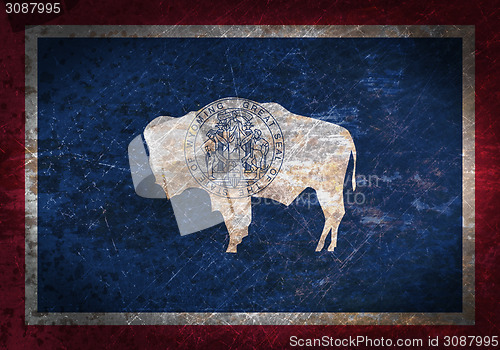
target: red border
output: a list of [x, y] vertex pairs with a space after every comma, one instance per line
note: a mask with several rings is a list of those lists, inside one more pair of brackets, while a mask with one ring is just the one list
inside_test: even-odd
[[289, 344], [289, 336], [310, 337], [325, 335], [339, 337], [365, 335], [375, 338], [423, 338], [448, 335], [499, 335], [499, 276], [500, 256], [498, 247], [500, 219], [497, 213], [500, 203], [499, 195], [500, 161], [500, 123], [495, 112], [500, 112], [499, 59], [500, 44], [499, 7], [494, 0], [460, 2], [447, 0], [383, 1], [314, 1], [290, 0], [279, 3], [260, 0], [229, 1], [171, 0], [154, 2], [142, 0], [122, 1], [103, 1], [81, 0], [68, 12], [52, 20], [46, 24], [331, 24], [388, 24], [399, 25], [421, 24], [476, 25], [476, 326], [214, 326], [24, 326], [24, 42], [23, 31], [14, 32], [2, 8], [0, 16], [1, 87], [0, 102], [0, 331], [0, 348], [17, 349], [156, 348], [184, 347], [225, 348], [282, 348]]

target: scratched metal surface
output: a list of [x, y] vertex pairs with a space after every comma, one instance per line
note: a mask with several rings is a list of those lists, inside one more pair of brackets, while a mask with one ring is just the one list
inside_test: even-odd
[[[27, 186], [26, 295], [27, 323], [34, 324], [398, 324], [457, 324], [473, 322], [474, 220], [473, 135], [474, 129], [472, 29], [465, 27], [186, 27], [90, 27], [36, 28], [27, 34]], [[336, 252], [313, 252], [324, 221], [313, 190], [308, 190], [288, 207], [274, 203], [254, 202], [252, 224], [236, 255], [224, 253], [228, 235], [223, 225], [181, 238], [168, 201], [139, 198], [134, 192], [127, 162], [127, 145], [157, 115], [181, 116], [219, 98], [237, 95], [262, 102], [275, 101], [293, 112], [342, 125], [352, 133], [358, 152], [357, 173], [372, 178], [372, 183], [359, 179], [356, 193], [344, 192], [347, 213], [341, 224]], [[168, 39], [128, 39], [132, 35], [172, 37]], [[48, 39], [52, 37], [83, 37], [79, 39]], [[431, 39], [412, 39], [408, 37], [435, 37]], [[242, 38], [217, 39], [221, 36]], [[117, 37], [121, 39], [85, 37]]]

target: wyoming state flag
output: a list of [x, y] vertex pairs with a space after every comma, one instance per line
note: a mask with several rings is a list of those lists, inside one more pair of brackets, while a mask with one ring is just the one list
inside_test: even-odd
[[36, 84], [36, 96], [27, 107], [27, 145], [35, 145], [36, 167], [27, 167], [28, 202], [27, 237], [36, 248], [38, 254], [28, 257], [27, 306], [28, 322], [61, 323], [65, 316], [77, 323], [121, 324], [126, 314], [140, 315], [136, 323], [217, 323], [229, 314], [234, 316], [225, 323], [335, 323], [335, 317], [347, 314], [458, 314], [466, 310], [467, 275], [464, 265], [467, 243], [463, 240], [468, 214], [464, 210], [467, 143], [464, 116], [464, 38], [420, 29], [400, 37], [381, 30], [377, 35], [328, 35], [328, 28], [248, 27], [140, 28], [46, 28], [28, 30], [27, 58], [34, 68], [26, 73]]

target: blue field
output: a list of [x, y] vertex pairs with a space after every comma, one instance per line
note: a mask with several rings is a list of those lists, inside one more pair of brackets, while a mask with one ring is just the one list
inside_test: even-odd
[[[462, 39], [194, 39], [156, 39], [46, 38], [38, 40], [38, 178], [38, 307], [40, 312], [229, 312], [274, 311], [351, 312], [460, 312], [462, 307]], [[220, 98], [235, 96], [261, 102], [277, 102], [291, 112], [341, 125], [350, 131], [357, 148], [358, 190], [345, 189], [346, 214], [339, 228], [336, 252], [314, 252], [325, 221], [313, 189], [308, 189], [289, 207], [270, 201], [253, 199], [253, 220], [237, 254], [224, 253], [229, 238], [224, 224], [191, 235], [180, 236], [169, 200], [142, 198], [135, 194], [128, 163], [127, 146], [158, 115], [182, 116]], [[346, 179], [352, 174], [352, 161]]]

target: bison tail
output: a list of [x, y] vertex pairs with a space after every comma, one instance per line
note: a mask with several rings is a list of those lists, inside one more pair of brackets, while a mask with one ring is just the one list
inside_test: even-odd
[[356, 171], [356, 150], [355, 145], [351, 136], [351, 153], [353, 157], [353, 164], [352, 183], [352, 188], [354, 192], [356, 189], [356, 179], [355, 175]]

